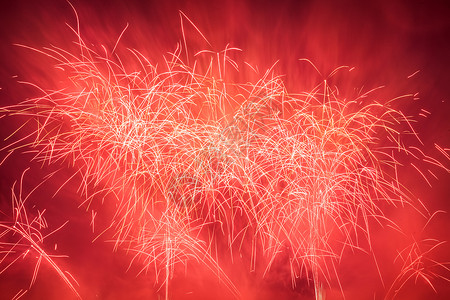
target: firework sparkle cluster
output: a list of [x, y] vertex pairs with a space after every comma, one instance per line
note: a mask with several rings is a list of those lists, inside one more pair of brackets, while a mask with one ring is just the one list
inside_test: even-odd
[[[264, 277], [283, 256], [292, 289], [304, 279], [317, 299], [324, 299], [327, 288], [342, 289], [337, 266], [348, 251], [366, 251], [379, 269], [376, 256], [372, 249], [372, 230], [381, 224], [402, 231], [385, 213], [386, 207], [411, 207], [426, 218], [432, 217], [400, 182], [397, 173], [405, 154], [448, 172], [449, 149], [436, 145], [446, 163], [426, 155], [416, 146], [421, 142], [414, 130], [413, 119], [397, 108], [397, 102], [416, 97], [408, 95], [386, 100], [377, 98], [374, 91], [360, 91], [352, 95], [344, 95], [333, 82], [334, 76], [353, 70], [347, 67], [338, 68], [323, 78], [312, 90], [291, 94], [273, 68], [261, 73], [249, 64], [239, 65], [232, 56], [241, 49], [228, 47], [219, 52], [204, 50], [189, 54], [185, 36], [174, 51], [164, 56], [164, 64], [155, 64], [137, 50], [124, 48], [118, 40], [113, 49], [87, 46], [77, 28], [72, 28], [77, 50], [69, 51], [55, 46], [39, 49], [18, 45], [47, 57], [66, 78], [64, 90], [43, 89], [32, 83], [40, 95], [13, 105], [0, 108], [1, 118], [20, 118], [24, 124], [6, 138], [8, 143], [1, 151], [4, 161], [13, 153], [23, 151], [33, 156], [32, 160], [45, 168], [53, 166], [69, 169], [73, 174], [52, 192], [56, 194], [67, 185], [76, 185], [80, 208], [92, 213], [89, 221], [97, 242], [107, 231], [113, 241], [112, 249], [124, 249], [131, 264], [139, 269], [139, 273], [151, 273], [157, 287], [163, 289], [166, 299], [170, 298], [171, 280], [176, 272], [193, 263], [200, 265], [227, 287], [231, 297], [243, 297], [221, 261], [244, 259], [249, 272], [260, 272]], [[76, 277], [58, 266], [56, 252], [44, 239], [65, 227], [48, 228], [43, 211], [28, 206], [28, 194], [24, 196], [21, 186], [27, 175], [25, 170], [22, 178], [12, 189], [12, 204], [0, 221], [1, 272], [18, 265], [27, 255], [36, 257], [30, 289], [42, 263], [48, 264], [78, 296]], [[385, 284], [387, 296], [393, 297], [408, 280], [423, 280], [432, 287], [434, 278], [446, 278], [433, 272], [434, 268], [447, 269], [444, 263], [432, 262], [432, 269], [424, 268], [422, 261], [426, 258], [416, 243], [399, 254], [405, 265], [394, 282]], [[235, 82], [232, 76], [245, 68], [260, 79], [253, 82]], [[180, 13], [181, 19], [206, 40], [185, 14]], [[105, 204], [114, 212], [103, 216], [95, 210]], [[100, 230], [94, 225], [98, 218], [109, 225]], [[53, 172], [42, 178], [43, 182], [59, 173]], [[429, 240], [432, 250], [440, 242]], [[26, 294], [25, 289], [16, 294], [16, 299]]]

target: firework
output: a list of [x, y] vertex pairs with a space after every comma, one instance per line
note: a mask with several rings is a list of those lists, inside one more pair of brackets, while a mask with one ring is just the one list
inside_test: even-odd
[[[108, 235], [113, 242], [112, 250], [126, 250], [131, 266], [137, 267], [140, 273], [153, 273], [157, 288], [163, 288], [166, 299], [170, 298], [171, 281], [176, 271], [194, 262], [219, 279], [227, 288], [231, 297], [243, 297], [222, 262], [242, 258], [251, 273], [269, 274], [281, 257], [286, 257], [284, 264], [289, 273], [292, 289], [305, 279], [317, 298], [322, 300], [328, 287], [342, 290], [338, 265], [348, 251], [364, 251], [370, 253], [378, 266], [372, 243], [372, 230], [380, 224], [402, 230], [386, 213], [387, 207], [410, 207], [427, 217], [431, 216], [401, 183], [397, 171], [405, 154], [448, 171], [443, 163], [426, 155], [416, 146], [420, 141], [412, 124], [414, 119], [403, 114], [396, 103], [413, 94], [386, 100], [376, 98], [374, 90], [344, 96], [332, 82], [337, 74], [349, 71], [347, 67], [338, 68], [325, 77], [310, 91], [290, 94], [281, 77], [271, 68], [261, 75], [256, 68], [249, 68], [259, 80], [241, 82], [233, 80], [233, 75], [251, 64], [238, 65], [231, 54], [242, 50], [228, 46], [222, 51], [203, 50], [190, 54], [183, 25], [190, 24], [208, 45], [208, 40], [185, 14], [180, 13], [183, 36], [175, 51], [163, 57], [164, 64], [155, 64], [139, 51], [121, 46], [120, 41], [126, 27], [112, 48], [88, 46], [81, 35], [78, 24], [72, 30], [77, 48], [74, 52], [53, 46], [41, 49], [18, 45], [48, 57], [65, 76], [63, 89], [50, 89], [27, 83], [37, 88], [39, 96], [1, 109], [2, 116], [26, 120], [7, 140], [14, 140], [2, 149], [6, 157], [23, 149], [32, 154], [32, 162], [46, 166], [67, 168], [73, 174], [55, 190], [55, 195], [68, 184], [76, 186], [80, 207], [92, 212], [91, 225], [98, 241]], [[37, 258], [30, 286], [34, 283], [42, 260], [48, 263], [78, 297], [76, 286], [42, 245], [45, 237], [40, 231], [46, 224], [40, 211], [35, 218], [28, 217], [26, 197], [13, 195], [12, 219], [1, 223], [0, 241], [5, 253], [0, 263], [5, 269], [18, 264], [18, 259], [33, 251]], [[436, 268], [446, 269], [445, 264], [434, 262], [427, 272], [420, 263], [434, 247], [422, 252], [418, 242], [398, 254], [404, 264], [399, 274], [386, 291], [387, 297], [392, 297], [411, 278], [424, 280], [433, 288], [432, 278], [445, 277], [434, 272]], [[95, 225], [98, 219], [109, 225], [99, 232]], [[102, 214], [100, 208], [104, 202], [113, 212]], [[448, 149], [435, 147], [448, 158]], [[414, 168], [428, 180], [422, 169], [413, 164]]]
[[[19, 194], [15, 192], [17, 184], [13, 184], [12, 191], [11, 214], [9, 219], [4, 219], [0, 222], [1, 238], [0, 243], [1, 255], [0, 264], [2, 267], [0, 274], [5, 272], [9, 268], [20, 260], [24, 260], [31, 256], [34, 261], [35, 266], [31, 278], [29, 288], [33, 285], [36, 280], [40, 267], [42, 261], [50, 265], [73, 292], [78, 296], [74, 283], [75, 283], [70, 273], [63, 271], [59, 266], [55, 260], [59, 256], [47, 253], [44, 246], [47, 238], [65, 226], [64, 224], [50, 232], [43, 233], [44, 229], [48, 231], [48, 225], [44, 216], [45, 210], [37, 210], [33, 214], [26, 210], [27, 201], [30, 196], [39, 186], [25, 196], [22, 187], [25, 173], [25, 169], [19, 184]], [[26, 294], [27, 289], [19, 291], [13, 298], [18, 299]], [[57, 246], [55, 245], [55, 251]]]

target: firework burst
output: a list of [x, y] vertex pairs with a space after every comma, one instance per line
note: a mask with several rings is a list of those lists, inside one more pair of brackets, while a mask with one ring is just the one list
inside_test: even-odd
[[[402, 230], [387, 214], [387, 207], [409, 207], [426, 218], [432, 217], [399, 180], [398, 171], [405, 155], [447, 171], [449, 150], [436, 145], [446, 160], [446, 164], [423, 153], [413, 125], [414, 119], [403, 114], [396, 103], [416, 96], [408, 95], [386, 100], [377, 96], [377, 90], [344, 95], [334, 83], [335, 77], [353, 69], [341, 66], [326, 76], [318, 73], [322, 80], [310, 91], [291, 94], [273, 67], [262, 74], [248, 63], [240, 65], [232, 57], [240, 49], [228, 46], [223, 51], [201, 50], [191, 54], [185, 35], [187, 25], [208, 44], [208, 40], [185, 14], [180, 13], [182, 38], [175, 51], [164, 56], [162, 65], [154, 63], [139, 51], [122, 46], [119, 40], [125, 32], [126, 27], [112, 48], [91, 46], [82, 38], [79, 27], [70, 28], [75, 38], [76, 50], [72, 51], [54, 46], [40, 49], [19, 45], [47, 57], [64, 76], [64, 89], [50, 89], [28, 83], [36, 88], [38, 96], [0, 109], [1, 117], [19, 118], [23, 124], [7, 138], [8, 143], [2, 150], [5, 160], [15, 152], [25, 151], [44, 168], [57, 167], [68, 169], [73, 174], [53, 191], [57, 194], [68, 185], [76, 186], [80, 207], [92, 213], [90, 222], [96, 240], [109, 238], [114, 243], [111, 249], [127, 251], [131, 267], [137, 267], [140, 273], [152, 273], [156, 287], [163, 289], [166, 299], [170, 298], [171, 281], [177, 270], [194, 263], [205, 269], [227, 287], [230, 297], [244, 298], [223, 261], [243, 260], [249, 271], [268, 276], [281, 262], [289, 274], [291, 287], [306, 283], [318, 299], [324, 299], [326, 290], [338, 288], [343, 295], [338, 265], [348, 251], [367, 251], [379, 270], [371, 232], [380, 225]], [[40, 231], [47, 227], [42, 210], [30, 218], [26, 197], [13, 195], [10, 219], [1, 222], [0, 244], [3, 249], [0, 265], [4, 271], [20, 263], [19, 259], [33, 253], [36, 261], [30, 287], [35, 281], [41, 262], [49, 264], [78, 297], [77, 286], [71, 276], [59, 267], [56, 259], [45, 250], [45, 235]], [[409, 279], [422, 279], [433, 288], [433, 278], [445, 278], [435, 268], [448, 270], [445, 264], [433, 261], [427, 268], [423, 267], [426, 256], [439, 242], [421, 251], [418, 241], [399, 253], [398, 260], [404, 263], [393, 283], [386, 283], [386, 297], [395, 297]], [[251, 72], [258, 80], [241, 82], [233, 79], [241, 72]], [[95, 225], [98, 218], [108, 225], [99, 230]], [[102, 215], [102, 204], [113, 210]], [[428, 181], [420, 167], [413, 166]], [[15, 297], [23, 296], [25, 289]]]

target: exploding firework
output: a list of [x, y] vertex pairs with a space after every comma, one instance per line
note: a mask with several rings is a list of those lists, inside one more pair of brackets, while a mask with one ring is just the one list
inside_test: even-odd
[[[447, 280], [447, 265], [429, 255], [443, 243], [433, 239], [411, 240], [409, 246], [393, 250], [400, 270], [390, 278], [379, 262], [374, 235], [383, 227], [402, 236], [405, 230], [391, 214], [396, 208], [405, 209], [430, 222], [440, 213], [430, 213], [401, 179], [405, 160], [429, 185], [434, 168], [448, 172], [449, 149], [436, 144], [435, 149], [441, 158], [437, 159], [424, 152], [414, 126], [415, 118], [406, 115], [401, 108], [402, 101], [415, 101], [416, 94], [388, 98], [382, 88], [352, 90], [340, 83], [351, 75], [353, 68], [343, 66], [325, 74], [308, 59], [301, 60], [319, 80], [308, 91], [290, 92], [282, 76], [277, 75], [275, 65], [263, 72], [249, 62], [240, 63], [237, 54], [246, 51], [229, 45], [216, 52], [207, 37], [185, 13], [179, 12], [181, 35], [175, 50], [155, 60], [120, 43], [122, 36], [133, 29], [126, 25], [110, 47], [90, 43], [82, 37], [79, 21], [67, 30], [72, 35], [75, 45], [67, 48], [52, 46], [38, 48], [20, 44], [16, 48], [36, 53], [51, 62], [61, 81], [50, 87], [31, 82], [21, 82], [24, 86], [32, 88], [34, 97], [0, 108], [1, 118], [19, 120], [20, 125], [6, 135], [1, 151], [4, 165], [18, 152], [29, 158], [29, 164], [41, 170], [42, 179], [27, 194], [22, 187], [30, 171], [23, 171], [19, 184], [12, 187], [11, 200], [2, 211], [0, 242], [2, 249], [0, 264], [2, 273], [21, 265], [33, 265], [29, 286], [10, 296], [19, 298], [32, 290], [42, 263], [58, 275], [75, 296], [80, 297], [82, 285], [57, 247], [54, 236], [68, 229], [67, 221], [55, 222], [51, 229], [44, 217], [45, 204], [65, 191], [76, 196], [75, 204], [90, 214], [84, 218], [91, 230], [94, 243], [104, 240], [110, 242], [111, 255], [126, 257], [130, 271], [145, 277], [160, 297], [171, 298], [172, 287], [183, 272], [189, 276], [190, 268], [204, 271], [201, 277], [215, 277], [220, 286], [226, 287], [225, 298], [248, 298], [231, 268], [238, 264], [261, 281], [275, 276], [299, 296], [321, 299], [345, 296], [340, 265], [355, 252], [366, 253], [383, 285], [385, 298], [393, 298], [412, 281], [422, 281], [434, 289], [434, 280]], [[62, 178], [45, 199], [31, 200], [38, 190], [58, 176]], [[199, 49], [189, 44], [187, 34], [197, 35], [197, 44], [207, 45]]]

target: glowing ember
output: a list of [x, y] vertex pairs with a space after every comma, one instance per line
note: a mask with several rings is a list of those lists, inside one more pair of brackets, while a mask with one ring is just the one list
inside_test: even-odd
[[[404, 178], [409, 171], [428, 186], [449, 171], [450, 149], [434, 143], [434, 154], [430, 155], [415, 128], [416, 117], [411, 117], [401, 108], [417, 99], [417, 94], [399, 95], [381, 87], [366, 89], [353, 85], [354, 68], [343, 66], [326, 73], [307, 58], [297, 61], [306, 79], [293, 84], [294, 77], [278, 76], [276, 64], [263, 71], [246, 58], [246, 50], [228, 44], [218, 50], [216, 45], [188, 13], [179, 12], [179, 40], [173, 52], [155, 46], [142, 50], [126, 39], [127, 34], [133, 35], [134, 25], [126, 24], [103, 44], [94, 40], [88, 30], [83, 34], [83, 19], [72, 6], [77, 22], [63, 30], [73, 43], [40, 47], [17, 44], [15, 49], [44, 62], [20, 85], [29, 98], [0, 107], [0, 117], [9, 131], [2, 132], [1, 158], [3, 168], [11, 171], [11, 187], [2, 189], [0, 229], [0, 275], [18, 279], [7, 295], [16, 299], [25, 296], [104, 298], [145, 297], [184, 299], [215, 298], [219, 299], [292, 298], [338, 299], [344, 295], [395, 298], [415, 283], [438, 293], [438, 285], [448, 281], [448, 264], [433, 257], [444, 243], [421, 233], [442, 213], [429, 210]], [[347, 276], [354, 264], [364, 264], [368, 281], [377, 280], [367, 291], [354, 292]], [[38, 277], [55, 273], [59, 287], [50, 294]], [[103, 282], [117, 276], [128, 295]], [[259, 294], [251, 285], [266, 286]], [[429, 112], [423, 108], [418, 116], [429, 116]]]

